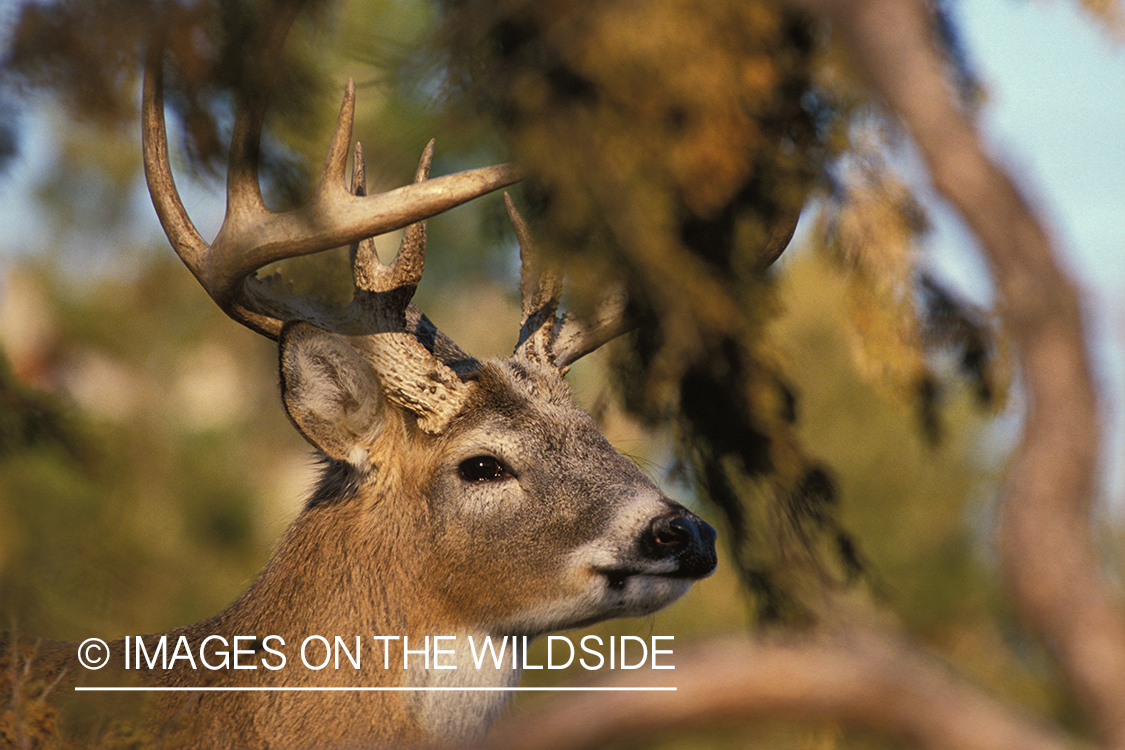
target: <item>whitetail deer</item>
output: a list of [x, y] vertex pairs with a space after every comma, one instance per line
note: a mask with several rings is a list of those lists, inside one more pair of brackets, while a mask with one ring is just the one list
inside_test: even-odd
[[[423, 269], [425, 218], [516, 180], [513, 168], [494, 167], [428, 180], [432, 146], [427, 148], [413, 184], [379, 195], [365, 196], [361, 154], [357, 148], [352, 191], [344, 187], [355, 92], [350, 83], [316, 194], [306, 207], [278, 215], [264, 208], [255, 157], [262, 121], [261, 105], [239, 111], [229, 165], [227, 216], [213, 243], [203, 242], [184, 209], [171, 177], [164, 124], [161, 64], [149, 61], [143, 104], [144, 160], [151, 196], [172, 246], [217, 304], [233, 319], [279, 341], [283, 403], [296, 428], [316, 447], [324, 463], [320, 482], [260, 576], [229, 609], [203, 622], [140, 639], [148, 654], [162, 640], [201, 655], [210, 636], [243, 647], [242, 668], [196, 669], [184, 658], [140, 676], [158, 688], [286, 687], [305, 692], [161, 692], [156, 730], [167, 745], [218, 748], [360, 747], [466, 740], [485, 730], [507, 697], [505, 691], [311, 691], [307, 688], [506, 688], [518, 680], [518, 668], [469, 665], [462, 650], [458, 669], [387, 669], [383, 658], [364, 658], [360, 668], [272, 668], [270, 662], [282, 642], [291, 650], [310, 635], [345, 638], [385, 636], [391, 664], [402, 663], [404, 638], [416, 649], [429, 637], [533, 636], [615, 617], [646, 615], [672, 602], [715, 567], [714, 529], [667, 497], [609, 444], [591, 418], [576, 406], [562, 377], [568, 365], [623, 330], [620, 314], [586, 325], [558, 316], [559, 277], [536, 270], [526, 225], [508, 202], [524, 259], [521, 281], [523, 321], [517, 348], [509, 359], [473, 359], [435, 329], [410, 301]], [[274, 280], [255, 275], [266, 263], [354, 242], [354, 300], [344, 309], [294, 295]], [[378, 262], [371, 236], [408, 226], [399, 254], [389, 266]], [[135, 638], [110, 644], [116, 663], [137, 656]]]

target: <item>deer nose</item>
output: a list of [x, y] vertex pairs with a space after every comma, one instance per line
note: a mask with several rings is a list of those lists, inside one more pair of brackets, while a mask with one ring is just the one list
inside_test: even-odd
[[716, 566], [717, 558], [715, 549], [716, 531], [712, 526], [690, 512], [684, 511], [658, 517], [651, 522], [642, 542], [643, 552], [652, 559], [673, 559], [677, 564], [677, 568], [668, 574], [674, 577], [701, 578], [710, 574]]

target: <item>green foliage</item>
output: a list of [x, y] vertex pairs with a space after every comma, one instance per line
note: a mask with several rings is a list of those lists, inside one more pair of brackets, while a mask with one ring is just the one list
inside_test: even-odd
[[[923, 223], [909, 195], [889, 178], [855, 182], [849, 165], [869, 159], [862, 124], [879, 117], [833, 47], [831, 33], [775, 2], [688, 2], [484, 3], [467, 0], [445, 3], [448, 62], [463, 100], [490, 115], [526, 176], [524, 192], [535, 209], [537, 233], [567, 273], [577, 312], [591, 310], [615, 283], [625, 286], [639, 331], [619, 353], [615, 379], [629, 412], [651, 426], [670, 425], [678, 436], [680, 461], [727, 521], [733, 553], [763, 622], [811, 623], [825, 592], [860, 576], [862, 551], [838, 520], [839, 494], [832, 470], [805, 448], [793, 427], [800, 397], [770, 354], [766, 326], [778, 313], [773, 279], [767, 269], [787, 244], [801, 209], [815, 197], [827, 200], [840, 264], [850, 279], [857, 345], [868, 370], [908, 391], [932, 436], [938, 436], [938, 380], [929, 367], [923, 310], [914, 302], [914, 237]], [[992, 395], [1002, 399], [1001, 379], [986, 365]], [[991, 344], [978, 335], [977, 362], [988, 359]], [[884, 163], [869, 168], [879, 179], [888, 172]], [[946, 22], [944, 38], [953, 50], [954, 35]]]
[[1003, 595], [997, 587], [989, 538], [995, 510], [992, 498], [1003, 467], [992, 462], [985, 448], [993, 417], [981, 410], [973, 382], [944, 381], [942, 439], [936, 443], [920, 428], [913, 398], [870, 377], [856, 361], [864, 355], [852, 345], [854, 320], [848, 301], [854, 280], [829, 252], [803, 252], [786, 265], [782, 292], [786, 310], [770, 328], [780, 358], [802, 395], [798, 434], [809, 451], [824, 457], [834, 469], [841, 495], [840, 520], [861, 543], [874, 606], [892, 609], [905, 628], [944, 655], [957, 670], [999, 694], [1041, 713], [1065, 720], [1071, 708], [1055, 688], [1053, 675], [1032, 645], [1009, 630]]
[[[78, 121], [94, 121], [111, 130], [135, 122], [139, 73], [152, 44], [163, 42], [172, 80], [168, 104], [182, 121], [185, 146], [193, 163], [219, 173], [225, 165], [232, 103], [273, 93], [275, 132], [288, 144], [313, 129], [318, 120], [309, 118], [318, 108], [309, 105], [321, 95], [322, 72], [318, 68], [316, 50], [300, 41], [314, 34], [324, 19], [324, 3], [313, 0], [271, 0], [208, 1], [188, 4], [125, 0], [59, 0], [49, 3], [20, 4], [8, 48], [0, 59], [0, 84], [25, 94], [45, 90], [54, 95]], [[269, 148], [262, 159], [269, 181], [281, 196], [291, 199], [299, 190], [304, 163], [285, 157], [280, 149]], [[293, 43], [270, 54], [262, 54], [282, 40], [270, 38], [277, 25], [262, 22], [294, 15], [299, 10], [305, 11], [293, 34]]]
[[57, 400], [26, 386], [15, 377], [6, 358], [0, 353], [0, 454], [0, 458], [25, 450], [48, 446], [58, 446], [70, 459], [80, 455], [76, 436]]
[[[51, 311], [55, 332], [42, 382], [61, 384], [75, 416], [64, 420], [52, 411], [43, 420], [30, 416], [38, 431], [0, 456], [0, 497], [6, 522], [0, 559], [0, 595], [5, 623], [35, 634], [74, 637], [85, 634], [145, 632], [196, 619], [225, 605], [237, 593], [247, 574], [244, 567], [264, 554], [276, 531], [269, 523], [286, 511], [268, 509], [269, 482], [283, 456], [300, 468], [304, 449], [285, 423], [277, 403], [273, 355], [268, 344], [233, 328], [223, 316], [202, 305], [194, 280], [170, 259], [154, 263], [125, 285], [106, 280], [97, 288], [55, 298]], [[42, 275], [56, 293], [67, 288], [56, 276]], [[38, 394], [24, 397], [22, 404], [58, 401]], [[259, 437], [262, 418], [273, 427]], [[194, 553], [214, 563], [192, 563]]]

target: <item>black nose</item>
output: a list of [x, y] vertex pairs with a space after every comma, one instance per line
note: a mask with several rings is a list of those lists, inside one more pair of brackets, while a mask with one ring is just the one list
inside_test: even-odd
[[676, 577], [701, 578], [710, 574], [718, 563], [715, 548], [716, 530], [700, 518], [686, 510], [654, 519], [642, 540], [642, 552], [652, 559], [674, 559], [677, 563], [677, 569], [669, 574]]

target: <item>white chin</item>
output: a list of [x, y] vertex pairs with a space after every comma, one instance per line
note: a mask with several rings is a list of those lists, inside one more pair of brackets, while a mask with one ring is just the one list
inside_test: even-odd
[[610, 584], [601, 574], [589, 578], [582, 590], [569, 598], [526, 611], [501, 627], [503, 631], [536, 635], [579, 627], [614, 618], [647, 616], [674, 602], [690, 588], [693, 580], [654, 575], [634, 574]]
[[627, 577], [617, 589], [606, 586], [602, 596], [610, 609], [604, 617], [631, 617], [648, 615], [670, 604], [687, 592], [693, 581], [690, 579], [638, 574]]

